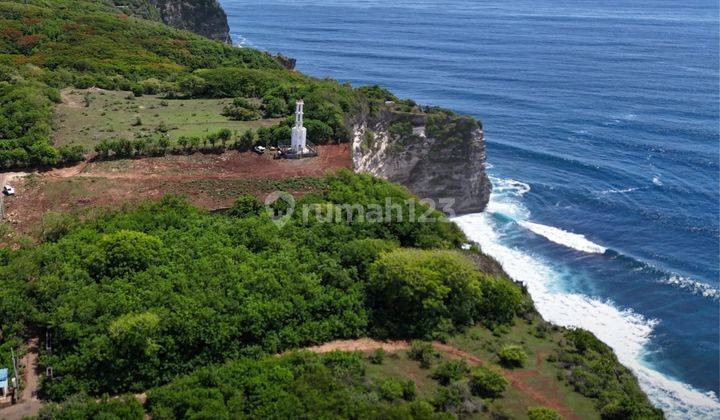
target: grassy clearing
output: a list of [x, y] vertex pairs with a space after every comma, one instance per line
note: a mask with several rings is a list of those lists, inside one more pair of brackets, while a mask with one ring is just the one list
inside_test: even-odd
[[222, 115], [223, 108], [233, 99], [166, 99], [153, 95], [134, 97], [131, 92], [118, 91], [66, 89], [62, 91], [63, 103], [56, 106], [53, 127], [52, 138], [55, 145], [80, 144], [91, 150], [101, 139], [114, 138], [123, 138], [132, 139], [139, 134], [166, 130], [171, 139], [175, 140], [182, 136], [196, 136], [203, 137], [224, 128], [241, 133], [247, 130], [276, 124], [279, 119], [270, 119], [254, 121], [233, 121]]
[[[563, 335], [558, 329], [546, 328], [547, 324], [537, 318], [529, 322], [518, 319], [513, 327], [502, 331], [495, 331], [479, 326], [468, 329], [465, 333], [457, 335], [448, 340], [447, 344], [480, 359], [485, 363], [493, 366], [521, 379], [523, 388], [510, 384], [502, 397], [494, 400], [472, 397], [473, 401], [484, 407], [481, 411], [466, 417], [472, 418], [502, 418], [527, 419], [527, 409], [540, 406], [531, 394], [536, 393], [551, 396], [570, 410], [577, 418], [588, 419], [600, 419], [599, 413], [592, 400], [573, 391], [563, 380], [558, 378], [558, 368], [546, 360], [548, 356], [557, 352], [563, 344]], [[367, 376], [371, 383], [379, 384], [388, 379], [412, 379], [415, 383], [418, 397], [432, 401], [440, 385], [431, 375], [440, 360], [446, 360], [453, 357], [441, 351], [441, 358], [428, 369], [423, 369], [419, 362], [409, 359], [406, 350], [395, 353], [388, 353], [380, 364], [370, 363], [372, 352], [365, 352]], [[523, 346], [529, 357], [524, 367], [511, 370], [501, 369], [496, 352], [506, 344], [517, 344]], [[460, 381], [467, 382], [467, 378]]]
[[[504, 346], [510, 344], [521, 345], [529, 356], [524, 367], [513, 369], [514, 373], [521, 375], [525, 383], [535, 389], [551, 390], [558, 399], [581, 419], [600, 419], [599, 413], [592, 400], [576, 392], [562, 379], [558, 378], [559, 368], [547, 360], [548, 356], [556, 354], [563, 344], [564, 339], [562, 333], [537, 317], [530, 322], [519, 320], [511, 328], [494, 332], [482, 327], [475, 327], [450, 339], [447, 343], [498, 367], [500, 363], [496, 353]], [[526, 410], [537, 405], [527, 393], [510, 385], [503, 398], [496, 400], [490, 404], [492, 409], [508, 415], [512, 418], [527, 418]]]

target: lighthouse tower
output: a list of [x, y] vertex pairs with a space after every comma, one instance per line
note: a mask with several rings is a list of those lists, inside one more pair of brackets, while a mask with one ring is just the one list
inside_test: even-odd
[[291, 144], [291, 151], [294, 153], [301, 154], [306, 153], [307, 149], [306, 144], [307, 129], [303, 125], [303, 111], [304, 103], [301, 99], [296, 102], [295, 125], [292, 129]]

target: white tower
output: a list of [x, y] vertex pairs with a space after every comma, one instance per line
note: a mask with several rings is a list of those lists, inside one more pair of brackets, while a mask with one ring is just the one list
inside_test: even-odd
[[296, 102], [296, 112], [295, 114], [296, 118], [295, 125], [292, 129], [291, 148], [294, 153], [306, 153], [306, 143], [307, 129], [303, 125], [303, 109], [304, 103], [301, 99]]

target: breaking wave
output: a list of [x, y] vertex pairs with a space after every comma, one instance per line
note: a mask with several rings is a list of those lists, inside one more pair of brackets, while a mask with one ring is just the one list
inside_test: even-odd
[[[643, 359], [657, 320], [649, 319], [629, 309], [620, 309], [610, 301], [604, 301], [580, 294], [565, 291], [560, 271], [549, 263], [522, 250], [504, 244], [501, 224], [516, 221], [522, 225], [530, 213], [521, 201], [522, 195], [529, 191], [529, 185], [518, 181], [493, 178], [494, 189], [486, 212], [461, 216], [453, 219], [470, 239], [478, 243], [484, 252], [496, 259], [513, 279], [525, 284], [540, 314], [548, 321], [566, 327], [580, 327], [591, 331], [600, 339], [614, 349], [620, 361], [636, 374], [643, 389], [657, 406], [664, 410], [668, 418], [715, 418], [720, 412], [720, 400], [712, 393], [703, 393], [680, 381], [667, 377], [646, 364]], [[563, 236], [566, 243], [570, 237], [575, 246], [599, 251], [601, 247], [589, 241], [578, 241], [578, 237], [584, 239], [581, 235], [569, 234], [575, 236]], [[547, 226], [531, 224], [531, 228], [547, 232]], [[558, 234], [559, 229], [550, 228], [550, 236]]]
[[719, 290], [708, 284], [691, 279], [678, 275], [673, 275], [659, 282], [660, 283], [677, 287], [681, 289], [687, 290], [695, 294], [710, 298], [714, 300], [720, 300], [720, 290]]
[[586, 239], [584, 235], [573, 233], [557, 228], [527, 221], [519, 221], [518, 224], [533, 232], [538, 235], [542, 236], [553, 242], [582, 252], [603, 254], [608, 249]]

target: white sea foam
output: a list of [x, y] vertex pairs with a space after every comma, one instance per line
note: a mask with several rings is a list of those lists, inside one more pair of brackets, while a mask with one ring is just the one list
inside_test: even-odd
[[667, 417], [673, 419], [700, 418], [707, 419], [720, 417], [720, 402], [714, 394], [701, 392], [679, 381], [667, 377], [646, 365], [643, 361], [646, 346], [658, 321], [649, 319], [630, 310], [617, 308], [612, 302], [603, 301], [575, 293], [564, 292], [560, 273], [544, 261], [521, 250], [504, 245], [496, 229], [492, 214], [499, 210], [508, 211], [501, 216], [508, 218], [515, 214], [526, 214], [527, 210], [519, 199], [528, 190], [515, 180], [492, 180], [499, 185], [495, 190], [485, 213], [460, 216], [454, 219], [471, 240], [478, 242], [484, 252], [495, 258], [512, 278], [525, 284], [539, 312], [546, 320], [562, 326], [587, 328], [613, 348], [621, 362], [630, 368], [636, 374], [643, 389], [654, 403], [665, 411]]
[[606, 194], [627, 193], [636, 191], [640, 189], [639, 187], [629, 187], [631, 188], [617, 189], [612, 189], [601, 191], [601, 194]]
[[606, 248], [587, 239], [584, 235], [573, 233], [554, 227], [526, 221], [518, 221], [520, 225], [536, 234], [544, 237], [553, 242], [582, 252], [603, 254], [606, 250]]
[[697, 281], [692, 279], [677, 275], [673, 275], [668, 278], [661, 281], [661, 283], [675, 286], [682, 289], [688, 290], [695, 294], [710, 298], [716, 300], [720, 300], [720, 291], [709, 284]]

